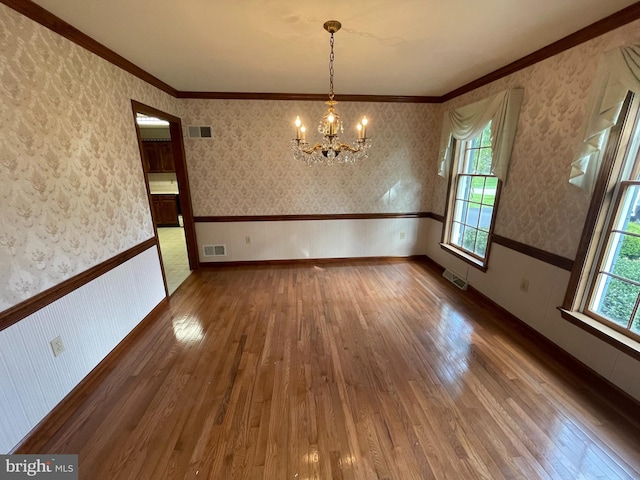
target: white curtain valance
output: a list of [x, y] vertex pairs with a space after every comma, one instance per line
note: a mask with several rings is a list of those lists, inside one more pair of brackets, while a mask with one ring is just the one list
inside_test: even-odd
[[604, 53], [601, 58], [595, 78], [590, 90], [587, 114], [581, 139], [572, 163], [569, 182], [589, 192], [593, 189], [602, 159], [601, 150], [609, 129], [616, 124], [623, 103], [628, 91], [640, 94], [640, 44], [630, 44]]
[[452, 159], [451, 147], [453, 138], [463, 141], [467, 141], [479, 136], [489, 122], [491, 122], [492, 161], [491, 172], [505, 182], [520, 109], [524, 94], [524, 89], [508, 89], [486, 99], [452, 110], [445, 112], [440, 143], [438, 176], [447, 177]]

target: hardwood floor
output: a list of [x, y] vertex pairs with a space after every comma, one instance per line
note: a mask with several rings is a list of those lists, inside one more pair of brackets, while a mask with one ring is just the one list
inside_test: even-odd
[[531, 341], [502, 327], [504, 314], [445, 282], [432, 268], [419, 262], [398, 260], [316, 265], [239, 267], [195, 271], [171, 298], [169, 310], [138, 337], [105, 378], [68, 417], [62, 428], [36, 446], [38, 452], [79, 454], [80, 479], [365, 479], [640, 478], [640, 429], [570, 371], [552, 360], [537, 357]]

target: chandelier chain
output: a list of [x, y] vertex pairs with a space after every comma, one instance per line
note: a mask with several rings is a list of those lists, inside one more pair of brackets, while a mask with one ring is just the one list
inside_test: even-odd
[[330, 59], [329, 63], [330, 83], [330, 90], [329, 94], [330, 100], [334, 100], [334, 82], [333, 84], [334, 68], [333, 64], [334, 62], [334, 35], [335, 34], [331, 33], [330, 42]]
[[335, 108], [338, 102], [334, 100], [334, 33], [341, 29], [341, 23], [335, 20], [328, 20], [323, 26], [330, 36], [329, 77], [330, 82], [329, 101], [325, 102], [328, 106], [328, 110], [322, 118], [317, 130], [323, 136], [320, 143], [308, 143], [306, 137], [306, 129], [299, 116], [295, 119], [296, 133], [296, 138], [291, 141], [291, 148], [295, 159], [300, 160], [309, 165], [318, 164], [333, 165], [334, 161], [344, 164], [353, 164], [367, 159], [369, 150], [371, 146], [371, 140], [367, 135], [366, 129], [368, 121], [365, 115], [357, 126], [358, 136], [356, 141], [352, 144], [342, 143], [338, 135], [344, 131], [342, 122]]

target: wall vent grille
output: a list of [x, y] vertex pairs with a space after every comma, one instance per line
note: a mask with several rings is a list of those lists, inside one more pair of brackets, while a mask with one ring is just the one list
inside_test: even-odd
[[467, 281], [450, 270], [446, 269], [443, 273], [443, 276], [459, 288], [463, 290], [467, 289], [468, 285]]
[[206, 245], [204, 246], [203, 247], [203, 252], [205, 257], [220, 256], [226, 256], [226, 245]]
[[192, 139], [212, 139], [212, 126], [188, 126], [188, 137]]

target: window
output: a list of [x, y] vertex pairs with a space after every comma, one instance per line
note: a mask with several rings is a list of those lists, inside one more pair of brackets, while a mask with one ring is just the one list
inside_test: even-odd
[[492, 163], [491, 122], [489, 122], [479, 135], [470, 140], [457, 142], [452, 170], [457, 173], [453, 178], [443, 245], [472, 264], [484, 268], [488, 257], [489, 243], [500, 186], [499, 179], [491, 173]]
[[[617, 123], [603, 140], [606, 147], [583, 234], [583, 238], [563, 307], [566, 312], [580, 313], [633, 339], [640, 340], [640, 97], [629, 92], [623, 106]], [[571, 315], [564, 317], [571, 320]]]
[[624, 109], [619, 123], [626, 123], [626, 128], [621, 127], [622, 137], [617, 146], [615, 160], [611, 168], [612, 177], [608, 190], [611, 200], [602, 213], [604, 227], [602, 233], [594, 239], [596, 252], [591, 275], [589, 279], [584, 313], [624, 333], [630, 334], [640, 339], [640, 162], [639, 148], [640, 140], [640, 126], [638, 120], [638, 98], [631, 106]]
[[501, 186], [506, 179], [521, 106], [524, 98], [524, 90], [520, 88], [511, 88], [471, 104], [445, 111], [443, 119], [438, 160], [438, 175], [449, 180], [441, 247], [481, 270], [486, 270], [491, 242], [492, 230]]
[[608, 51], [602, 54], [590, 91], [582, 137], [572, 161], [569, 182], [591, 193], [591, 200], [572, 272], [561, 310], [562, 317], [635, 358], [640, 360], [640, 327], [638, 323], [640, 298], [640, 268], [638, 191], [640, 187], [640, 161], [639, 157], [640, 133], [640, 44], [629, 44]]
[[637, 304], [640, 300], [640, 222], [638, 217], [640, 205], [640, 183], [636, 174], [636, 181], [625, 181], [620, 184], [615, 216], [612, 227], [607, 231], [604, 253], [591, 288], [587, 311], [598, 318], [611, 322], [623, 329], [627, 329], [636, 334], [640, 334], [640, 317]]

